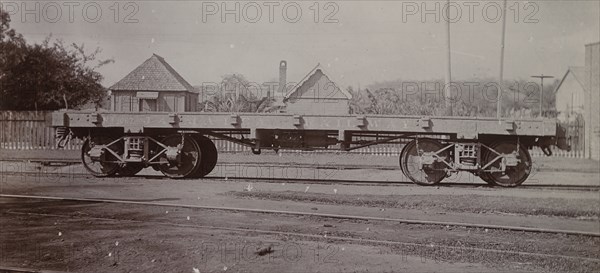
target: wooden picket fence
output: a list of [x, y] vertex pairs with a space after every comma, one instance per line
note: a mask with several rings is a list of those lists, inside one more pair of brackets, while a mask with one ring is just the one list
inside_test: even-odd
[[[27, 150], [52, 150], [57, 148], [57, 141], [55, 135], [55, 128], [50, 126], [51, 112], [21, 111], [0, 111], [0, 149]], [[74, 140], [67, 145], [66, 149], [80, 149], [82, 144], [80, 140]]]
[[[51, 116], [51, 112], [35, 111], [0, 111], [0, 149], [21, 150], [58, 150], [55, 128], [50, 126]], [[398, 157], [403, 147], [403, 144], [381, 144], [351, 151], [348, 153], [355, 154]], [[218, 151], [228, 153], [250, 153], [251, 149], [245, 146], [219, 139], [213, 139]], [[568, 152], [558, 150], [554, 150], [554, 156], [579, 158], [583, 157], [583, 149], [578, 148]], [[299, 151], [281, 150], [280, 153], [296, 153], [311, 154], [334, 153], [339, 152], [335, 150]], [[72, 139], [64, 149], [69, 150], [77, 150], [81, 149], [82, 141], [78, 139]], [[539, 148], [535, 148], [530, 151], [534, 157], [540, 157], [545, 156]], [[580, 130], [580, 124], [576, 124], [570, 131]]]

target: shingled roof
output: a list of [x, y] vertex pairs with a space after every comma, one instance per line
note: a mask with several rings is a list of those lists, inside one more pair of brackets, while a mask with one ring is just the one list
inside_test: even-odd
[[188, 91], [193, 92], [194, 88], [180, 75], [161, 57], [155, 54], [152, 56], [122, 79], [108, 89], [115, 91], [121, 90], [146, 91]]

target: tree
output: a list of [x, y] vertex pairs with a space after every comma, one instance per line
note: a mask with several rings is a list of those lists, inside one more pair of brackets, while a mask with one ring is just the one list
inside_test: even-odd
[[[223, 76], [220, 86], [215, 95], [200, 104], [200, 111], [211, 112], [250, 112], [254, 113], [275, 112], [284, 107], [275, 104], [275, 100], [271, 97], [264, 97], [260, 98], [251, 90], [252, 84], [242, 74], [229, 74]], [[260, 90], [256, 90], [256, 94], [261, 94]]]
[[11, 20], [9, 14], [0, 8], [0, 42], [2, 43], [11, 41], [14, 42], [24, 42], [22, 35], [18, 34], [15, 30], [10, 28], [10, 24]]
[[[18, 34], [15, 30], [10, 28], [10, 22], [11, 20], [8, 13], [4, 11], [0, 7], [0, 84], [5, 77], [7, 77], [7, 70], [11, 64], [20, 62], [23, 59], [26, 45], [22, 35]], [[4, 85], [0, 85], [0, 86], [3, 90]], [[3, 99], [0, 103], [2, 103]]]
[[[420, 115], [437, 116], [445, 114], [445, 103], [440, 94], [444, 85], [442, 80], [424, 81], [408, 81], [397, 80], [370, 85], [367, 89], [354, 92], [351, 88], [347, 89], [353, 94], [350, 104], [351, 114], [379, 114]], [[456, 81], [452, 82], [458, 87], [458, 93], [454, 93], [453, 106], [453, 116], [496, 117], [496, 100], [497, 90], [494, 79], [472, 79], [468, 81]], [[539, 84], [529, 81], [517, 80], [515, 81], [505, 81], [502, 85], [506, 87], [502, 94], [502, 105], [503, 117], [534, 117], [539, 116]], [[554, 90], [558, 80], [552, 84], [544, 85], [544, 117], [550, 117], [557, 116], [554, 104]]]
[[[97, 61], [96, 57], [100, 52], [99, 48], [89, 54], [85, 52], [83, 45], [72, 44], [66, 47], [60, 39], [52, 42], [50, 37], [40, 44], [28, 45], [19, 33], [10, 28], [10, 18], [5, 11], [0, 10], [0, 64], [0, 110], [54, 110], [62, 108], [77, 108], [89, 102], [98, 103], [107, 95], [107, 91], [100, 83], [104, 77], [96, 69], [113, 61]], [[93, 62], [97, 62], [96, 66], [89, 66]]]
[[229, 74], [222, 76], [222, 80], [220, 84], [220, 93], [224, 94], [238, 98], [242, 95], [248, 95], [250, 92], [250, 81], [248, 81], [244, 75], [240, 74]]

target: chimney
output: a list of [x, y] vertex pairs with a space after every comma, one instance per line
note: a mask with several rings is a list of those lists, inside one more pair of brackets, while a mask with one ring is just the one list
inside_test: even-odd
[[275, 95], [283, 97], [285, 95], [286, 89], [285, 91], [287, 72], [287, 63], [285, 60], [281, 60], [283, 61], [280, 61], [279, 70], [279, 83], [278, 94]]

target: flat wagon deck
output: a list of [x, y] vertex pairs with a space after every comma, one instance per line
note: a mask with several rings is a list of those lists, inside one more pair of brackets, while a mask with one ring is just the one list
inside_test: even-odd
[[531, 159], [527, 149], [537, 145], [550, 154], [549, 145], [556, 145], [563, 150], [569, 148], [563, 129], [554, 119], [498, 119], [484, 118], [360, 115], [329, 116], [323, 115], [263, 114], [253, 113], [170, 113], [150, 112], [138, 113], [59, 111], [53, 113], [52, 126], [63, 128], [63, 138], [76, 137], [86, 139], [82, 149], [82, 160], [85, 167], [96, 176], [123, 175], [133, 175], [145, 167], [152, 167], [173, 178], [202, 177], [211, 172], [218, 159], [216, 147], [207, 136], [212, 136], [248, 146], [258, 155], [262, 149], [291, 149], [300, 150], [333, 149], [346, 151], [383, 143], [407, 142], [400, 156], [400, 167], [404, 174], [417, 184], [434, 185], [453, 172], [468, 171], [478, 175], [488, 183], [503, 186], [517, 186], [525, 181], [531, 170]]

